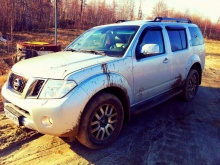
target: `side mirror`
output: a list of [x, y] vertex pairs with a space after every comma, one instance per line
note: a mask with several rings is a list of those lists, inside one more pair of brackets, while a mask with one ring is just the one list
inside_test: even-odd
[[146, 44], [142, 46], [141, 50], [141, 54], [146, 55], [144, 56], [157, 54], [159, 53], [159, 45], [155, 44]]

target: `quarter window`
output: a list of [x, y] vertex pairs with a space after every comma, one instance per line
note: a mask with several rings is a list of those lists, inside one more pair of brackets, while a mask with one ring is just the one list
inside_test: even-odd
[[170, 29], [166, 30], [168, 31], [169, 38], [171, 46], [172, 52], [173, 52], [186, 49], [187, 47], [187, 42], [185, 29]]
[[191, 37], [192, 42], [192, 46], [195, 46], [204, 44], [204, 42], [202, 34], [199, 28], [197, 27], [189, 27], [189, 29]]

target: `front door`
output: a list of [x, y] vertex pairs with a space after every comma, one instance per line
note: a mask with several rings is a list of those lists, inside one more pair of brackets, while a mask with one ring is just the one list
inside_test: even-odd
[[[139, 103], [147, 99], [151, 98], [164, 92], [165, 92], [170, 89], [170, 75], [171, 77], [169, 56], [166, 52], [164, 42], [163, 32], [161, 27], [157, 27], [151, 28], [153, 27], [149, 28], [146, 28], [143, 32], [143, 33], [140, 37], [139, 42], [137, 45], [136, 52], [137, 60], [134, 60], [133, 66], [134, 84], [134, 91], [135, 103]], [[145, 44], [155, 44], [159, 46], [159, 52], [154, 54], [144, 55], [141, 54], [141, 50], [143, 45], [147, 45]]]

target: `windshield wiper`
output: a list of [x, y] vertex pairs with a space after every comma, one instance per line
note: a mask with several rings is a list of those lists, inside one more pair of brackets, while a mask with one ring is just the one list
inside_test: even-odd
[[107, 55], [103, 52], [105, 51], [92, 50], [80, 50], [80, 52], [89, 53], [93, 53], [93, 54], [106, 56]]
[[79, 51], [79, 50], [71, 48], [66, 50], [66, 51], [70, 51], [75, 52]]

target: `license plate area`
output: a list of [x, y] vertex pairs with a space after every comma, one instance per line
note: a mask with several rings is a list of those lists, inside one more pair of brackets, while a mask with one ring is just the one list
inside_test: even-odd
[[16, 125], [21, 126], [22, 124], [22, 118], [23, 116], [12, 108], [13, 107], [7, 106], [6, 107], [5, 105], [4, 110], [6, 117], [7, 117], [13, 121]]

